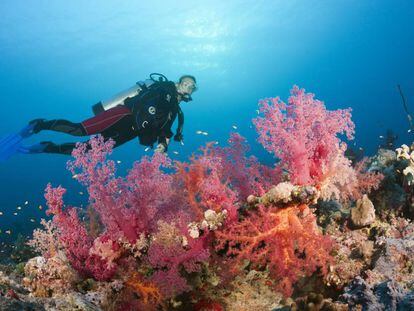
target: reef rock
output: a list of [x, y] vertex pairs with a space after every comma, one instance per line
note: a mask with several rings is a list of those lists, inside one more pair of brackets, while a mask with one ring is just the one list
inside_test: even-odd
[[372, 287], [368, 284], [360, 277], [358, 275], [345, 290], [345, 294], [340, 297], [342, 301], [346, 302], [351, 310], [359, 306], [364, 310], [372, 311], [377, 310], [414, 310], [413, 292], [405, 292], [401, 285], [394, 281], [390, 280], [379, 284]]
[[40, 304], [32, 302], [28, 302], [22, 301], [15, 299], [11, 299], [0, 295], [0, 310], [17, 311], [27, 310], [34, 311], [45, 311], [46, 309]]
[[73, 292], [71, 292], [64, 295], [60, 298], [56, 297], [55, 304], [56, 302], [56, 309], [60, 311], [70, 311], [74, 310], [81, 311], [101, 311], [102, 309], [97, 306], [89, 301], [87, 299], [85, 296], [79, 293]]
[[371, 224], [375, 221], [375, 209], [373, 204], [369, 199], [367, 195], [364, 195], [363, 198], [358, 200], [355, 207], [351, 209], [351, 221], [353, 226], [357, 228], [359, 228], [367, 226]]
[[73, 288], [75, 283], [80, 279], [76, 271], [69, 264], [64, 253], [58, 252], [55, 256], [48, 259], [40, 256], [31, 259], [26, 263], [25, 270], [25, 277], [22, 282], [25, 287], [30, 290], [33, 296], [40, 297], [51, 297], [56, 294], [64, 293]]

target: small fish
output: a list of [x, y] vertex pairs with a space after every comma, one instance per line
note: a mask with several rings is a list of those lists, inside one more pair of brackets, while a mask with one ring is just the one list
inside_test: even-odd
[[361, 148], [360, 146], [359, 150], [363, 150], [362, 146]]
[[78, 176], [78, 174], [76, 174], [71, 177], [74, 179], [76, 179]]
[[411, 129], [407, 129], [409, 130], [406, 132], [410, 133], [411, 131]]
[[208, 132], [202, 132], [203, 135], [206, 136], [208, 135]]
[[379, 138], [382, 139], [385, 137], [381, 135], [380, 134]]
[[117, 164], [121, 164], [122, 162], [119, 160], [117, 160]]
[[17, 216], [19, 214], [16, 212], [14, 212], [13, 215]]
[[0, 216], [4, 215], [3, 214], [3, 212], [0, 212]]
[[20, 210], [22, 209], [21, 206], [18, 206], [17, 209]]
[[143, 150], [146, 152], [151, 148], [149, 147], [147, 147]]
[[213, 144], [218, 145], [220, 143], [217, 141]]
[[29, 201], [25, 201], [24, 205], [28, 205]]
[[43, 206], [42, 208], [42, 205], [40, 205], [38, 206], [39, 210], [42, 210]]
[[81, 191], [78, 193], [81, 195], [85, 194]]
[[237, 126], [235, 125], [232, 126], [233, 129], [237, 129]]
[[203, 134], [203, 131], [199, 130], [198, 131], [197, 129], [196, 134]]
[[7, 230], [4, 232], [10, 235], [11, 234], [11, 230]]
[[35, 221], [35, 219], [31, 218], [30, 221], [34, 223]]
[[257, 112], [255, 113], [260, 114], [260, 111], [258, 110], [255, 111]]
[[177, 151], [173, 151], [174, 154], [178, 155], [179, 153]]

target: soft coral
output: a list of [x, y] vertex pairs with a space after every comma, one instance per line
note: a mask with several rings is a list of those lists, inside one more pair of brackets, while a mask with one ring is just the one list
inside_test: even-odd
[[334, 160], [338, 153], [342, 152], [339, 139], [337, 135], [343, 133], [347, 135], [348, 139], [353, 139], [354, 124], [351, 120], [351, 109], [328, 111], [323, 103], [315, 99], [313, 94], [305, 93], [305, 90], [294, 86], [287, 104], [281, 101], [279, 97], [267, 99], [260, 101], [260, 111], [264, 117], [257, 117], [253, 121], [259, 134], [259, 142], [263, 144], [265, 149], [279, 157], [284, 168], [289, 172], [291, 182], [295, 184], [318, 184], [323, 177], [325, 169], [330, 168], [330, 162]]
[[59, 229], [59, 238], [64, 247], [68, 259], [74, 268], [84, 276], [88, 277], [92, 276], [99, 280], [107, 280], [115, 273], [114, 267], [108, 266], [106, 261], [95, 255], [90, 253], [93, 244], [93, 240], [89, 235], [86, 229], [78, 217], [77, 209], [73, 207], [64, 208], [63, 201], [63, 196], [66, 190], [61, 187], [53, 188], [49, 184], [46, 189], [45, 197], [49, 207], [47, 213], [54, 215], [53, 220]]
[[331, 240], [320, 233], [314, 216], [306, 205], [283, 208], [258, 206], [257, 211], [253, 211], [241, 222], [231, 224], [222, 230], [217, 232], [217, 250], [226, 250], [227, 255], [234, 260], [232, 267], [233, 273], [237, 273], [247, 259], [253, 269], [263, 269], [267, 267], [272, 278], [278, 281], [275, 286], [287, 296], [292, 295], [292, 286], [300, 277], [309, 276], [320, 268], [323, 274], [327, 273], [327, 268], [332, 259], [329, 253], [332, 246]]

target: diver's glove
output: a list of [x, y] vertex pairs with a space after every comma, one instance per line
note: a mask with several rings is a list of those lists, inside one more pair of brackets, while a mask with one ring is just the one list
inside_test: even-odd
[[183, 145], [184, 144], [183, 141], [183, 135], [181, 133], [177, 133], [174, 137], [174, 141], [179, 142]]
[[154, 148], [154, 152], [164, 153], [167, 152], [167, 145], [164, 143], [159, 143], [155, 149]]

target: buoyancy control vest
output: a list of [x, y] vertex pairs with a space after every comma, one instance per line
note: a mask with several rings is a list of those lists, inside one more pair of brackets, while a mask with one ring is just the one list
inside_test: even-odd
[[[124, 105], [131, 102], [136, 100], [143, 103], [143, 106], [149, 106], [147, 107], [140, 107], [139, 117], [136, 110], [131, 112], [136, 115], [137, 123], [139, 127], [145, 128], [145, 121], [149, 122], [149, 120], [153, 117], [151, 105], [150, 106], [146, 100], [141, 101], [138, 99], [144, 98], [147, 93], [158, 89], [162, 90], [167, 85], [174, 85], [173, 82], [169, 82], [167, 78], [162, 74], [152, 73], [149, 79], [137, 82], [129, 88], [116, 94], [109, 99], [99, 102], [92, 107], [94, 114], [97, 115], [103, 112], [119, 105]], [[178, 124], [174, 140], [182, 142], [183, 137], [184, 114], [177, 103], [177, 110]], [[155, 80], [154, 76], [158, 76], [159, 78]], [[149, 145], [148, 143], [144, 143], [144, 145]], [[131, 108], [131, 106], [127, 104]]]

